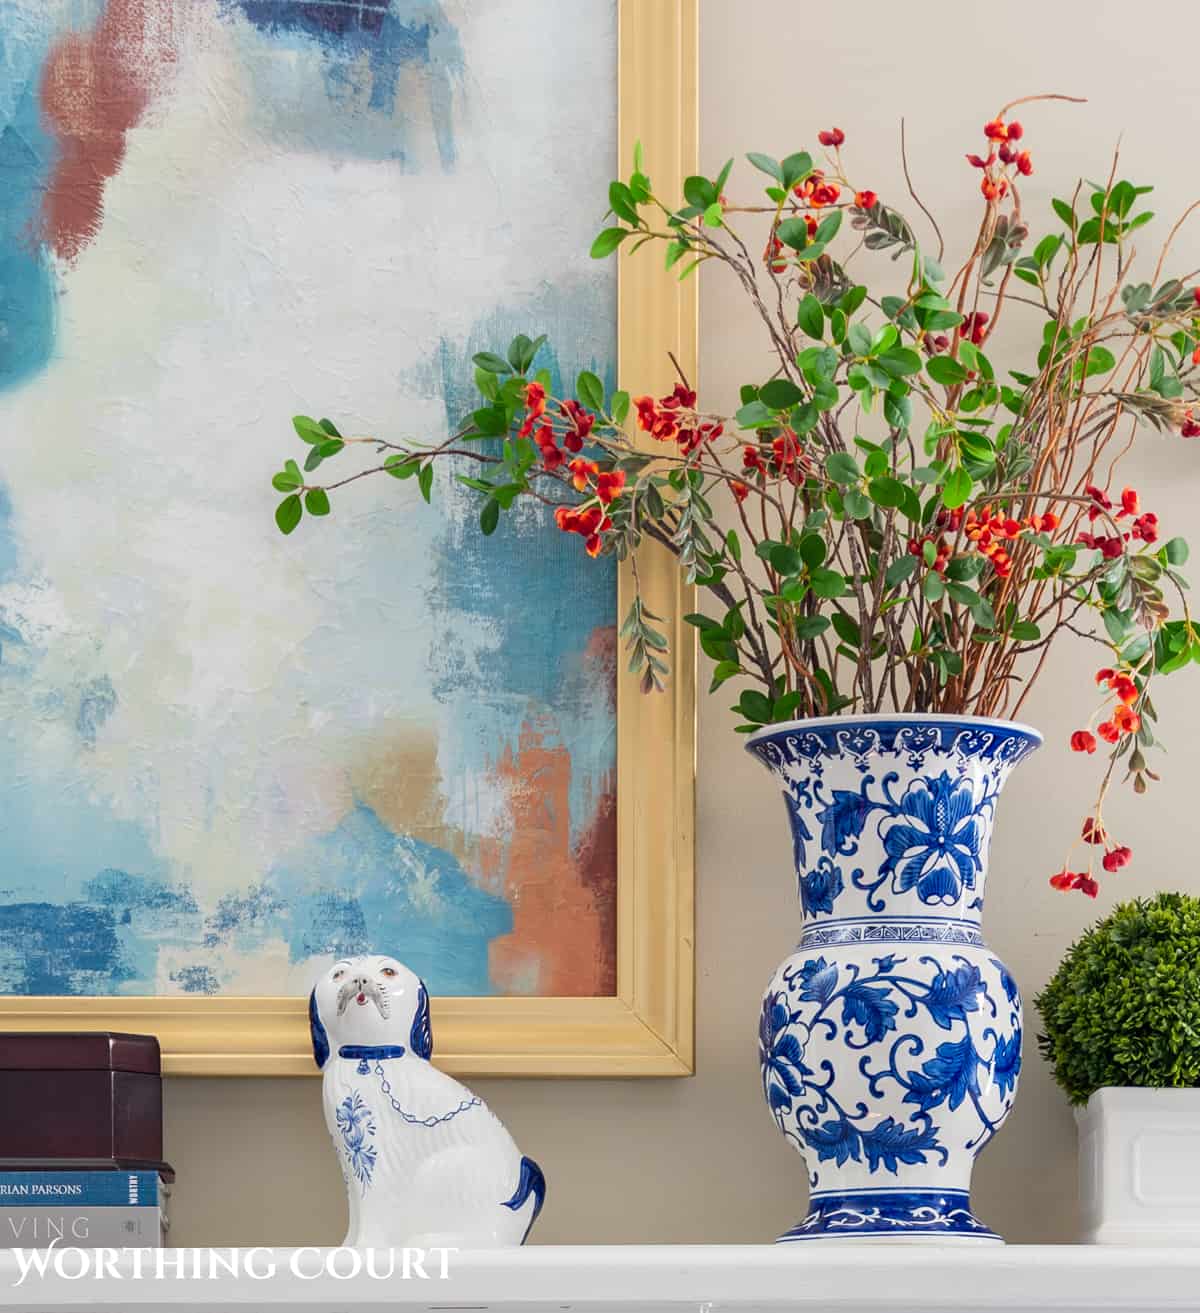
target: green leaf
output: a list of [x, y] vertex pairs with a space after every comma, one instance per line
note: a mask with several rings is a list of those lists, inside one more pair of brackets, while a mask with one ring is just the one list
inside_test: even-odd
[[908, 553], [898, 557], [890, 563], [885, 573], [885, 584], [889, 589], [894, 588], [911, 577], [918, 565], [918, 558]]
[[[1112, 351], [1101, 345], [1094, 345], [1088, 353], [1086, 367], [1086, 378], [1110, 372], [1116, 366], [1116, 360]], [[1078, 368], [1083, 365], [1080, 361]]]
[[919, 373], [922, 363], [920, 355], [912, 349], [900, 346], [894, 346], [877, 356], [877, 363], [896, 378]]
[[903, 484], [904, 499], [899, 508], [902, 514], [915, 523], [919, 523], [922, 518], [922, 508], [916, 490], [907, 484]]
[[975, 607], [981, 599], [977, 591], [963, 583], [951, 581], [947, 583], [947, 591], [952, 600], [966, 607]]
[[419, 469], [418, 478], [418, 484], [422, 497], [428, 504], [431, 500], [431, 492], [434, 472], [432, 463], [428, 463]]
[[947, 564], [945, 573], [948, 579], [963, 582], [977, 576], [982, 570], [984, 563], [984, 557], [974, 555], [953, 557]]
[[804, 400], [804, 395], [800, 388], [786, 378], [776, 378], [762, 386], [758, 394], [760, 402], [774, 410], [782, 410], [789, 409]]
[[772, 712], [772, 721], [777, 722], [788, 719], [793, 718], [804, 694], [799, 690], [795, 690], [790, 693], [786, 693], [775, 700]]
[[903, 484], [897, 479], [887, 476], [872, 479], [868, 486], [868, 493], [871, 499], [875, 504], [884, 508], [899, 508], [905, 500], [905, 489]]
[[390, 475], [398, 479], [406, 479], [418, 473], [420, 466], [420, 462], [418, 457], [393, 454], [386, 458], [384, 463], [385, 471]]
[[1041, 631], [1037, 624], [1030, 621], [1018, 621], [1012, 625], [1010, 632], [1013, 638], [1022, 642], [1035, 642], [1041, 638]]
[[773, 178], [782, 185], [784, 181], [784, 176], [782, 167], [778, 161], [768, 155], [751, 152], [746, 155], [747, 160], [757, 169]]
[[498, 524], [500, 511], [500, 503], [493, 497], [489, 497], [485, 502], [480, 515], [480, 527], [483, 534], [488, 537], [494, 532]]
[[272, 485], [278, 492], [289, 492], [299, 488], [303, 485], [303, 479], [298, 470], [294, 473], [288, 470], [275, 474], [272, 479]]
[[847, 488], [842, 494], [842, 501], [846, 514], [855, 520], [863, 520], [869, 518], [872, 512], [871, 502], [867, 496], [856, 488]]
[[710, 693], [715, 692], [725, 681], [743, 672], [737, 660], [725, 660], [717, 663], [714, 668], [709, 690]]
[[524, 373], [528, 363], [532, 358], [532, 354], [529, 349], [531, 345], [531, 341], [527, 335], [522, 333], [516, 335], [510, 343], [507, 352], [507, 358], [512, 370], [519, 374]]
[[293, 417], [292, 422], [297, 435], [304, 441], [311, 444], [323, 443], [329, 436], [318, 422], [307, 416], [298, 415]]
[[748, 720], [760, 724], [769, 723], [772, 712], [772, 704], [764, 694], [756, 690], [744, 690], [737, 705], [732, 709], [738, 712]]
[[967, 370], [957, 361], [948, 356], [940, 355], [930, 358], [926, 365], [926, 372], [934, 381], [947, 386], [957, 385], [967, 379]]
[[689, 204], [697, 207], [701, 210], [714, 202], [717, 198], [713, 184], [709, 179], [699, 175], [692, 175], [684, 179], [683, 189], [684, 195]]
[[818, 597], [825, 599], [831, 599], [839, 597], [845, 594], [847, 590], [846, 580], [840, 572], [822, 567], [811, 571], [810, 576], [812, 591]]
[[[884, 412], [885, 418], [891, 427], [902, 430], [908, 428], [912, 418], [912, 400], [907, 394], [907, 385], [896, 379], [884, 397]], [[897, 390], [904, 389], [903, 393]]]
[[1073, 208], [1065, 201], [1055, 198], [1051, 202], [1055, 213], [1067, 227], [1073, 229], [1075, 226], [1076, 220]]
[[327, 418], [321, 418], [318, 425], [332, 438], [338, 439], [342, 436], [334, 424], [333, 421]]
[[857, 483], [861, 475], [856, 461], [853, 455], [847, 452], [834, 452], [827, 456], [825, 462], [826, 473], [833, 482], [843, 485], [849, 485]]
[[784, 188], [790, 189], [805, 178], [812, 171], [813, 163], [810, 155], [806, 152], [798, 152], [786, 157], [782, 162], [781, 167]]
[[330, 514], [330, 501], [325, 489], [317, 487], [308, 489], [305, 495], [305, 507], [312, 516], [324, 516]]
[[862, 639], [859, 625], [847, 614], [840, 612], [835, 612], [832, 618], [833, 627], [841, 640], [856, 649], [861, 647]]
[[479, 408], [471, 413], [471, 420], [480, 433], [487, 436], [500, 436], [507, 432], [508, 426], [508, 413], [503, 405], [497, 404], [491, 406]]
[[1128, 615], [1113, 608], [1103, 611], [1103, 621], [1107, 632], [1111, 640], [1118, 645], [1122, 644], [1129, 635], [1130, 625]]
[[286, 535], [291, 533], [301, 521], [303, 510], [301, 500], [298, 494], [293, 493], [280, 502], [275, 511], [275, 519], [278, 527], [282, 533]]
[[604, 387], [598, 376], [590, 371], [584, 370], [578, 376], [576, 383], [576, 394], [580, 401], [590, 409], [596, 412], [602, 412], [604, 407]]
[[611, 409], [613, 419], [617, 425], [622, 425], [627, 417], [630, 409], [630, 394], [622, 389], [613, 393], [611, 399]]
[[594, 240], [590, 249], [591, 258], [596, 259], [604, 258], [612, 254], [629, 234], [630, 230], [619, 227], [610, 227], [601, 231]]
[[847, 341], [853, 353], [858, 356], [866, 356], [870, 354], [872, 343], [872, 336], [866, 326], [860, 323], [851, 323], [847, 331]]
[[837, 234], [842, 223], [843, 215], [840, 210], [834, 210], [825, 217], [819, 224], [814, 237], [814, 241], [827, 245]]
[[695, 272], [704, 261], [705, 256], [697, 259], [686, 267], [679, 276], [678, 281], [682, 282]]
[[961, 466], [950, 472], [943, 487], [941, 497], [942, 505], [951, 510], [963, 505], [970, 499], [973, 489], [973, 481], [966, 469]]
[[639, 219], [633, 196], [629, 188], [620, 181], [612, 181], [609, 188], [609, 198], [610, 208], [617, 217], [635, 227], [639, 225]]
[[771, 544], [768, 555], [768, 559], [772, 568], [781, 576], [799, 575], [803, 568], [803, 559], [798, 549], [786, 544]]
[[474, 378], [476, 386], [483, 396], [485, 400], [494, 402], [498, 397], [500, 386], [500, 376], [476, 367], [474, 371]]
[[1170, 565], [1180, 566], [1187, 562], [1189, 554], [1189, 548], [1187, 542], [1179, 536], [1168, 541], [1162, 549], [1166, 560]]
[[891, 349], [899, 341], [899, 332], [894, 323], [885, 323], [876, 333], [872, 340], [871, 355], [878, 355]]
[[477, 353], [473, 356], [473, 361], [476, 366], [488, 373], [496, 375], [507, 375], [513, 372], [512, 368], [507, 360], [493, 352], [484, 351]]
[[811, 338], [820, 339], [824, 336], [824, 310], [822, 304], [816, 296], [810, 293], [800, 303], [797, 313], [797, 321], [800, 328]]
[[735, 415], [735, 420], [742, 429], [755, 429], [765, 427], [772, 424], [776, 421], [776, 414], [760, 401], [754, 400], [739, 408]]
[[922, 318], [922, 327], [928, 332], [937, 332], [956, 327], [965, 321], [961, 314], [951, 310], [934, 310], [926, 313]]
[[819, 636], [829, 628], [830, 622], [826, 616], [817, 616], [800, 617], [794, 623], [792, 627], [796, 638], [801, 641], [809, 641]]
[[778, 224], [775, 230], [776, 235], [783, 244], [797, 251], [803, 250], [808, 244], [809, 239], [807, 226], [803, 218], [796, 217], [783, 220]]
[[735, 530], [731, 528], [727, 532], [725, 541], [728, 554], [735, 562], [740, 562], [742, 558], [742, 551], [739, 537]]

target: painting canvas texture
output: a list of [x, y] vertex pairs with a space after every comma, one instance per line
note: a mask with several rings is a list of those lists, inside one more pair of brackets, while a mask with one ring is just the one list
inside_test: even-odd
[[614, 273], [587, 258], [615, 157], [616, 4], [565, 0], [0, 0], [0, 992], [12, 995], [300, 995], [332, 957], [383, 949], [404, 959], [441, 995], [610, 995], [615, 992], [616, 898], [615, 568], [519, 507], [487, 541], [477, 532], [478, 496], [441, 472], [428, 508], [411, 480], [366, 479], [334, 494], [334, 518], [279, 536], [270, 478], [286, 456], [304, 457], [288, 423], [292, 413], [330, 415], [345, 433], [438, 440], [473, 402], [472, 353], [546, 331], [558, 354], [539, 359], [570, 379], [585, 367], [611, 380], [617, 336]]

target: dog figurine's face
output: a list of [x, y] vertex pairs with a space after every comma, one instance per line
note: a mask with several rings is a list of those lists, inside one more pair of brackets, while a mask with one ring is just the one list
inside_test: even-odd
[[419, 977], [395, 958], [373, 955], [340, 960], [322, 974], [311, 993], [309, 1009], [314, 1055], [319, 1068], [344, 1045], [403, 1047], [419, 1058], [428, 1058], [432, 1050], [427, 989]]

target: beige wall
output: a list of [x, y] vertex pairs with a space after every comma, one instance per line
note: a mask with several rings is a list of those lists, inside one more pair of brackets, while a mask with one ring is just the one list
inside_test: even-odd
[[[976, 178], [961, 156], [979, 148], [978, 128], [1005, 99], [1046, 90], [1087, 95], [1089, 106], [1039, 106], [1022, 113], [1038, 171], [1027, 189], [1027, 214], [1042, 216], [1051, 183], [1061, 192], [1075, 175], [1101, 176], [1119, 135], [1127, 177], [1157, 183], [1155, 210], [1174, 217], [1200, 190], [1194, 162], [1200, 10], [1183, 0], [1160, 0], [1135, 10], [1110, 0], [1081, 5], [1014, 0], [995, 6], [939, 0], [817, 7], [767, 0], [702, 0], [702, 152], [708, 171], [751, 148], [782, 156], [834, 122], [845, 129], [856, 178], [907, 210], [896, 144], [898, 117], [907, 115], [913, 175], [955, 248], [971, 230]], [[756, 1064], [756, 1024], [761, 988], [799, 928], [782, 810], [773, 788], [730, 731], [723, 697], [701, 711], [698, 797], [698, 1072], [683, 1081], [480, 1081], [477, 1087], [546, 1170], [551, 1193], [535, 1238], [542, 1243], [762, 1241], [772, 1238], [803, 1215], [803, 1172], [763, 1107]], [[1110, 808], [1110, 826], [1136, 850], [1135, 865], [1107, 882], [1097, 906], [1046, 887], [1087, 804], [1095, 770], [1065, 750], [1065, 736], [1090, 706], [1091, 651], [1062, 652], [1025, 714], [1047, 732], [1048, 744], [1009, 784], [993, 854], [986, 929], [1030, 1000], [1071, 938], [1117, 896], [1170, 887], [1200, 891], [1194, 857], [1200, 826], [1193, 785], [1200, 767], [1200, 670], [1177, 674], [1157, 697], [1172, 751], [1160, 761], [1165, 781], [1140, 801], [1122, 791]], [[334, 1243], [343, 1232], [341, 1183], [322, 1123], [317, 1082], [176, 1080], [167, 1087], [168, 1153], [178, 1169], [174, 1240], [179, 1244]], [[1070, 1241], [1076, 1223], [1074, 1131], [1071, 1118], [1036, 1055], [1031, 1018], [1020, 1097], [1009, 1125], [976, 1170], [978, 1211], [1013, 1241]], [[761, 345], [733, 290], [717, 273], [704, 285], [702, 375], [710, 404], [728, 404], [762, 361]], [[1195, 531], [1200, 444], [1147, 436], [1126, 470], [1169, 533]], [[1179, 243], [1179, 269], [1200, 267], [1200, 220]], [[744, 195], [752, 179], [747, 166], [728, 189]]]

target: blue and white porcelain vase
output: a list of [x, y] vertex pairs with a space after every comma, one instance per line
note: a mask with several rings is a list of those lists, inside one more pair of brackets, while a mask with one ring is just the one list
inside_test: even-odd
[[763, 1090], [776, 1124], [804, 1158], [810, 1177], [810, 1213], [780, 1240], [1000, 1241], [971, 1211], [969, 1189], [974, 1158], [995, 1136], [1013, 1105], [1021, 1062], [1022, 1008], [1016, 983], [982, 938], [981, 921], [988, 850], [1000, 791], [1012, 769], [1041, 743], [1038, 732], [1012, 722], [935, 715], [881, 715], [814, 719], [769, 726], [751, 736], [747, 747], [777, 776], [787, 805], [805, 927], [799, 945], [777, 969], [765, 994], [759, 1026]]

